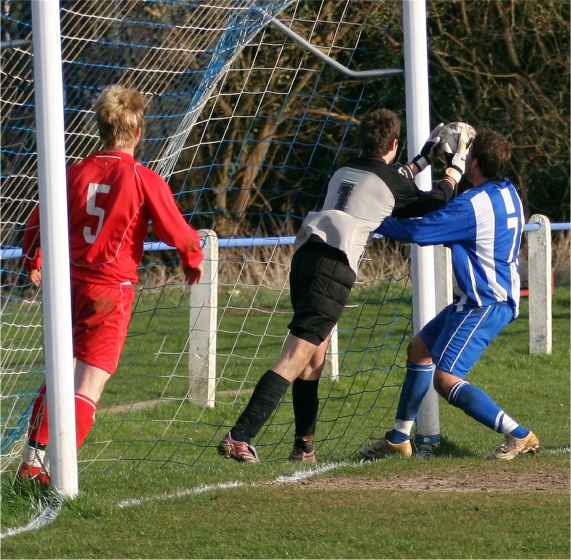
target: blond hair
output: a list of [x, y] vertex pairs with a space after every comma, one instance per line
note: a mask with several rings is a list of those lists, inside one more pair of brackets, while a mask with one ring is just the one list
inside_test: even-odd
[[139, 130], [143, 128], [144, 120], [144, 110], [146, 101], [142, 94], [135, 90], [116, 85], [111, 85], [104, 90], [96, 102], [94, 107], [100, 138], [106, 147], [122, 148], [130, 145], [136, 140]]

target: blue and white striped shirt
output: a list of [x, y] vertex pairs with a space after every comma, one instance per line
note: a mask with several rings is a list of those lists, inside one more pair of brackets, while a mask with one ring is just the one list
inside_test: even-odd
[[455, 302], [460, 311], [464, 307], [480, 307], [499, 302], [507, 302], [514, 310], [514, 319], [519, 313], [520, 283], [518, 259], [524, 223], [522, 203], [513, 184], [507, 179], [489, 181], [468, 190], [446, 204], [443, 208], [418, 219], [399, 220], [387, 217], [376, 231], [384, 236], [421, 245], [443, 244], [451, 249], [454, 284]]

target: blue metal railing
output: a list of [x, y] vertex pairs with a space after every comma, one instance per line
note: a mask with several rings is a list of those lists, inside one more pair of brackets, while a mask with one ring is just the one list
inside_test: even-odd
[[[295, 240], [295, 236], [287, 236], [284, 237], [250, 238], [251, 237], [237, 238], [225, 238], [219, 239], [219, 248], [238, 247], [252, 247], [280, 245], [288, 245], [293, 244]], [[15, 259], [22, 257], [22, 250], [18, 247], [8, 247], [0, 249], [0, 259]], [[171, 250], [175, 248], [162, 242], [156, 242], [146, 242], [144, 245], [144, 251], [154, 251]], [[571, 223], [551, 223], [551, 231], [571, 230]], [[524, 232], [531, 231], [535, 231], [540, 229], [540, 224], [526, 224], [524, 227]], [[377, 239], [383, 236], [376, 235]]]

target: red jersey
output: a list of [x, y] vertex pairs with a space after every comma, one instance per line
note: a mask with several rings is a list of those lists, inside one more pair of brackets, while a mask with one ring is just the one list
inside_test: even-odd
[[[158, 238], [165, 243], [176, 248], [184, 265], [195, 268], [203, 261], [199, 233], [186, 222], [177, 206], [169, 186], [158, 174], [139, 163], [129, 154], [119, 152], [99, 151], [69, 167], [67, 172], [70, 255], [72, 278], [98, 284], [106, 284], [138, 281], [137, 268], [142, 257], [143, 245], [150, 220]], [[37, 205], [29, 219], [23, 238], [24, 265], [27, 271], [40, 268], [42, 261], [39, 237], [39, 209]]]

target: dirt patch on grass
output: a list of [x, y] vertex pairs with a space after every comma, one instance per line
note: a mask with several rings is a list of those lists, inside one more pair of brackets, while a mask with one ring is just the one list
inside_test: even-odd
[[323, 478], [304, 480], [298, 484], [302, 487], [315, 490], [378, 490], [444, 492], [522, 492], [537, 493], [541, 492], [570, 494], [570, 470], [565, 468], [541, 468], [525, 472], [496, 471], [480, 474], [471, 473], [442, 476], [431, 475], [425, 476], [391, 476], [386, 478], [366, 477], [352, 478], [345, 476], [334, 476]]

